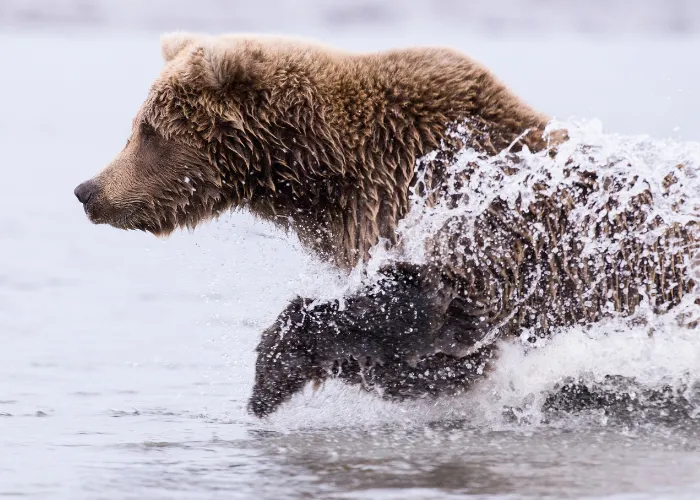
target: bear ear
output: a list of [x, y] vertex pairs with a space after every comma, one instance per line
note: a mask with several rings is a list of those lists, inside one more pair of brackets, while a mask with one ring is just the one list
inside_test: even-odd
[[268, 81], [272, 78], [275, 67], [271, 60], [271, 56], [256, 42], [249, 40], [223, 37], [203, 44], [203, 60], [205, 64], [200, 74], [212, 88], [225, 88], [232, 84], [253, 85]]
[[186, 48], [200, 41], [201, 37], [195, 34], [183, 32], [175, 32], [171, 33], [168, 33], [161, 36], [161, 51], [163, 59], [166, 63], [172, 60]]

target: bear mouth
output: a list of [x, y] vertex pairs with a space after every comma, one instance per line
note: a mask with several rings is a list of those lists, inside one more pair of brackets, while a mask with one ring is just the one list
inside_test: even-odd
[[124, 211], [111, 210], [107, 211], [96, 203], [91, 200], [83, 205], [84, 211], [87, 217], [90, 222], [97, 225], [106, 224], [119, 229], [129, 230], [130, 229], [141, 229], [135, 217], [139, 210], [135, 208]]
[[108, 209], [92, 201], [84, 205], [84, 210], [87, 217], [90, 222], [97, 225], [108, 225], [121, 230], [133, 230], [146, 232], [160, 238], [167, 238], [175, 229], [181, 225], [178, 220], [170, 220], [166, 217], [150, 217], [145, 213], [144, 208], [140, 206], [121, 209]]
[[85, 213], [89, 221], [94, 224], [99, 224], [103, 223], [101, 219], [95, 209], [95, 204], [92, 200], [82, 204]]

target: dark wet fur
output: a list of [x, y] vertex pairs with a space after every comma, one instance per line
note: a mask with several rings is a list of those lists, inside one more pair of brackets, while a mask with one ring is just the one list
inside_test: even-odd
[[611, 423], [633, 424], [637, 422], [655, 422], [669, 424], [694, 420], [700, 398], [700, 385], [673, 387], [666, 385], [654, 388], [643, 386], [633, 378], [609, 375], [601, 381], [594, 383], [579, 379], [568, 379], [556, 385], [544, 401], [542, 409], [545, 417], [551, 420], [563, 416], [585, 412], [591, 412], [608, 418]]
[[283, 312], [272, 327], [264, 332], [258, 348], [255, 383], [248, 408], [258, 417], [270, 414], [309, 382], [321, 382], [332, 377], [377, 392], [387, 399], [397, 400], [458, 393], [469, 388], [488, 367], [495, 354], [495, 347], [478, 345], [488, 330], [468, 327], [470, 319], [450, 306], [449, 295], [441, 283], [434, 281], [427, 269], [403, 264], [384, 269], [378, 283], [344, 300], [343, 304], [336, 300], [315, 305], [310, 299], [297, 298]]

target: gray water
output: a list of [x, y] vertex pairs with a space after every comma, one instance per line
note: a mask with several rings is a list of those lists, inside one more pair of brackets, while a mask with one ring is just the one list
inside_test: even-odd
[[[89, 224], [72, 193], [74, 186], [96, 173], [124, 145], [133, 117], [161, 66], [156, 36], [96, 34], [73, 36], [0, 35], [0, 188], [0, 496], [78, 499], [83, 498], [451, 498], [469, 494], [477, 498], [700, 498], [700, 433], [697, 419], [672, 423], [648, 421], [611, 422], [597, 414], [558, 420], [509, 422], [488, 399], [392, 404], [335, 384], [301, 394], [268, 421], [257, 421], [244, 411], [252, 380], [257, 335], [296, 293], [319, 291], [339, 278], [303, 252], [295, 240], [239, 212], [190, 233], [178, 233], [166, 240]], [[553, 115], [599, 118], [610, 131], [696, 141], [700, 136], [697, 49], [700, 39], [619, 39], [594, 42], [569, 38], [493, 41], [454, 34], [386, 33], [384, 38], [325, 37], [327, 41], [355, 50], [424, 43], [451, 43], [483, 60], [531, 104]], [[562, 371], [551, 355], [578, 353], [591, 365], [601, 356], [571, 343], [525, 369], [510, 365], [516, 379], [540, 376], [554, 383]], [[699, 342], [672, 348], [666, 359], [685, 359], [694, 369]]]

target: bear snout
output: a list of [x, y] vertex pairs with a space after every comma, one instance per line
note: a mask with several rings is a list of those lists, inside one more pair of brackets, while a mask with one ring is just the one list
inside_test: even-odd
[[103, 194], [103, 189], [100, 182], [94, 179], [91, 179], [82, 183], [75, 188], [74, 193], [79, 202], [82, 204], [84, 211], [88, 218], [92, 223], [99, 223], [103, 222], [106, 208], [104, 203]]
[[74, 193], [77, 198], [83, 205], [87, 205], [87, 204], [95, 195], [97, 193], [98, 187], [97, 183], [93, 180], [89, 180], [82, 183], [75, 188]]

